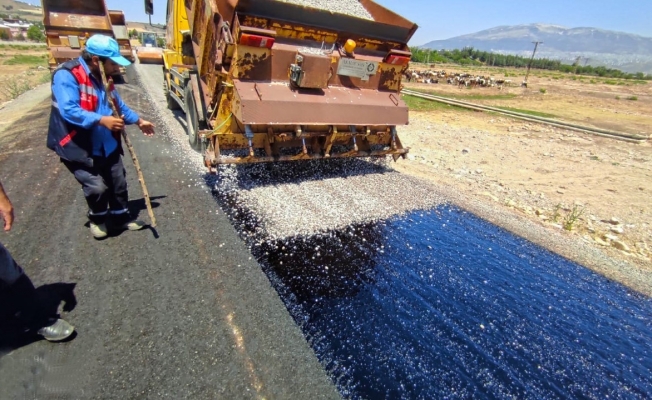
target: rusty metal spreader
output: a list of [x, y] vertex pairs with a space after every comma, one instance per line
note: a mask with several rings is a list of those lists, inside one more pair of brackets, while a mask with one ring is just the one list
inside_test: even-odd
[[391, 156], [395, 159], [407, 153], [396, 133], [396, 126], [408, 124], [408, 108], [400, 98], [401, 76], [411, 57], [407, 43], [417, 28], [415, 24], [369, 0], [359, 1], [371, 18], [356, 17], [284, 2], [269, 0], [168, 0], [167, 48], [163, 51], [166, 94], [169, 108], [181, 108], [186, 112], [190, 144], [204, 153], [208, 167], [226, 163], [247, 163], [344, 157]]

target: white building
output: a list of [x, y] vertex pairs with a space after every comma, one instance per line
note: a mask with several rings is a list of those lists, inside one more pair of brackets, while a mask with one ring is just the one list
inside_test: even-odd
[[14, 19], [5, 19], [0, 21], [0, 29], [8, 29], [12, 37], [15, 37], [21, 34], [26, 37], [27, 31], [32, 24]]

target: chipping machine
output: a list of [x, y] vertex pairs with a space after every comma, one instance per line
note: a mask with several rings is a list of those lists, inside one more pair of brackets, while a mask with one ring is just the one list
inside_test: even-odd
[[[417, 28], [415, 24], [370, 0], [353, 1], [360, 11], [353, 15], [283, 1], [267, 0], [169, 0], [167, 6], [167, 41], [163, 56], [164, 87], [168, 108], [185, 111], [190, 144], [205, 155], [206, 165], [210, 168], [220, 164], [286, 161], [344, 157], [378, 157], [393, 156], [394, 160], [407, 154], [397, 134], [396, 126], [408, 124], [408, 109], [400, 96], [402, 72], [407, 68], [411, 55], [407, 43]], [[146, 0], [146, 8], [153, 12], [151, 0]]]

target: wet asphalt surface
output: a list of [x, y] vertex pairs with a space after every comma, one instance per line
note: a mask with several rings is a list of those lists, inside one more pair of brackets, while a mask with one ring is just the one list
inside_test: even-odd
[[[188, 185], [186, 171], [175, 155], [171, 143], [162, 135], [147, 139], [135, 127], [127, 127], [142, 166], [158, 224], [156, 230], [120, 233], [100, 242], [93, 239], [86, 225], [86, 205], [78, 183], [45, 145], [50, 101], [45, 100], [9, 129], [20, 130], [20, 139], [11, 153], [0, 156], [0, 177], [16, 209], [16, 221], [11, 233], [0, 233], [0, 239], [54, 307], [58, 305], [62, 316], [77, 328], [77, 337], [61, 345], [29, 339], [2, 344], [0, 352], [0, 399], [29, 398], [196, 398], [311, 398], [340, 398], [338, 393], [263, 272], [229, 222], [206, 188]], [[130, 190], [130, 207], [142, 219], [149, 222], [137, 175], [127, 154], [125, 162]], [[158, 123], [145, 102], [129, 102], [137, 97], [140, 88], [128, 85], [120, 88], [125, 101], [144, 117]]]

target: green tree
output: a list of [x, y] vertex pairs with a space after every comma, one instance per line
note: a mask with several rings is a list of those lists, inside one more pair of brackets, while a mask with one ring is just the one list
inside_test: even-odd
[[41, 42], [45, 41], [45, 36], [41, 29], [37, 26], [33, 25], [28, 28], [27, 33], [27, 38], [30, 40], [37, 42]]
[[15, 36], [15, 39], [19, 41], [25, 41], [26, 39], [22, 32], [20, 33], [19, 34]]
[[[511, 55], [506, 55], [477, 50], [471, 47], [465, 47], [461, 49], [445, 50], [435, 50], [416, 47], [409, 47], [412, 54], [411, 62], [424, 63], [427, 59], [431, 63], [444, 64], [449, 63], [461, 65], [465, 65], [526, 68], [530, 61], [530, 57], [526, 57]], [[560, 61], [543, 58], [537, 58], [532, 61], [532, 68], [534, 69], [558, 71], [569, 74], [597, 76], [624, 79], [652, 80], [652, 74], [636, 73], [626, 73], [622, 71], [601, 66], [582, 65], [574, 64], [564, 64]]]
[[11, 36], [7, 29], [3, 29], [1, 30], [0, 31], [0, 40], [11, 40]]

